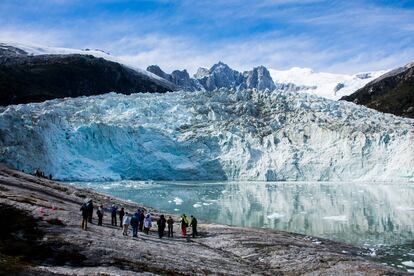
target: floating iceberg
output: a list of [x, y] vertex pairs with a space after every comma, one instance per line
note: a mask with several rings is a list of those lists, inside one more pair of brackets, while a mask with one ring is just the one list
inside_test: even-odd
[[401, 263], [404, 264], [402, 265], [409, 267], [414, 267], [414, 262], [412, 261], [405, 261]]
[[160, 180], [286, 180], [321, 181], [414, 180], [414, 120], [382, 113], [346, 102], [339, 102], [301, 93], [280, 92], [234, 91], [222, 89], [214, 92], [178, 92], [162, 94], [137, 93], [128, 96], [111, 93], [100, 96], [59, 99], [33, 104], [0, 107], [0, 160], [16, 168], [31, 172], [38, 168], [57, 179], [66, 180], [117, 180], [121, 179]]
[[184, 201], [180, 198], [179, 197], [175, 197], [173, 201], [174, 201], [176, 205], [181, 205], [183, 202]]

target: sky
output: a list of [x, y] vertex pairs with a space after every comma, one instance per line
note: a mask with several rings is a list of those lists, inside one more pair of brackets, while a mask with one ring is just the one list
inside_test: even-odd
[[414, 60], [414, 0], [401, 1], [375, 0], [360, 1], [288, 0], [227, 0], [223, 1], [191, 0], [116, 0], [0, 0], [0, 41], [63, 47], [102, 49], [127, 62], [143, 69], [152, 64], [157, 64], [167, 72], [177, 69], [185, 69], [194, 74], [198, 67], [209, 67], [221, 60], [240, 72], [260, 65], [280, 70], [296, 67], [309, 67], [316, 71], [351, 74], [360, 72], [395, 68]]

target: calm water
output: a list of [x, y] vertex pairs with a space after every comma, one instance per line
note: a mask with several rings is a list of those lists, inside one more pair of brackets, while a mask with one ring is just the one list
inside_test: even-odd
[[377, 183], [358, 184], [352, 183], [266, 182], [175, 182], [122, 181], [116, 182], [70, 183], [79, 186], [87, 187], [171, 213], [180, 213], [192, 214], [201, 219], [213, 222], [248, 227], [265, 227], [327, 238], [373, 249], [378, 253], [378, 261], [404, 269], [414, 269], [414, 183], [395, 184]]

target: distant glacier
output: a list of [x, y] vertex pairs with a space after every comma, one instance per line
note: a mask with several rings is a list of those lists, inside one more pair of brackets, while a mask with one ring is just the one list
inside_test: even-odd
[[183, 91], [163, 94], [150, 94], [140, 93], [127, 96], [113, 93], [98, 96], [60, 99], [40, 103], [0, 107], [0, 160], [19, 169], [31, 172], [38, 168], [57, 179], [66, 180], [117, 180], [121, 179], [190, 180], [339, 181], [373, 181], [414, 180], [414, 120], [381, 113], [352, 103], [333, 101], [305, 93], [283, 92], [259, 92], [255, 90], [238, 91], [221, 89], [220, 90], [188, 93]]

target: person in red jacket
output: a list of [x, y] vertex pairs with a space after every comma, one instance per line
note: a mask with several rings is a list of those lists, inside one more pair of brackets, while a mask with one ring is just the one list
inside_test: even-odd
[[181, 217], [181, 221], [180, 219], [181, 224], [182, 236], [185, 237], [186, 237], [187, 233], [187, 228], [189, 224], [189, 222], [187, 217], [184, 213]]

